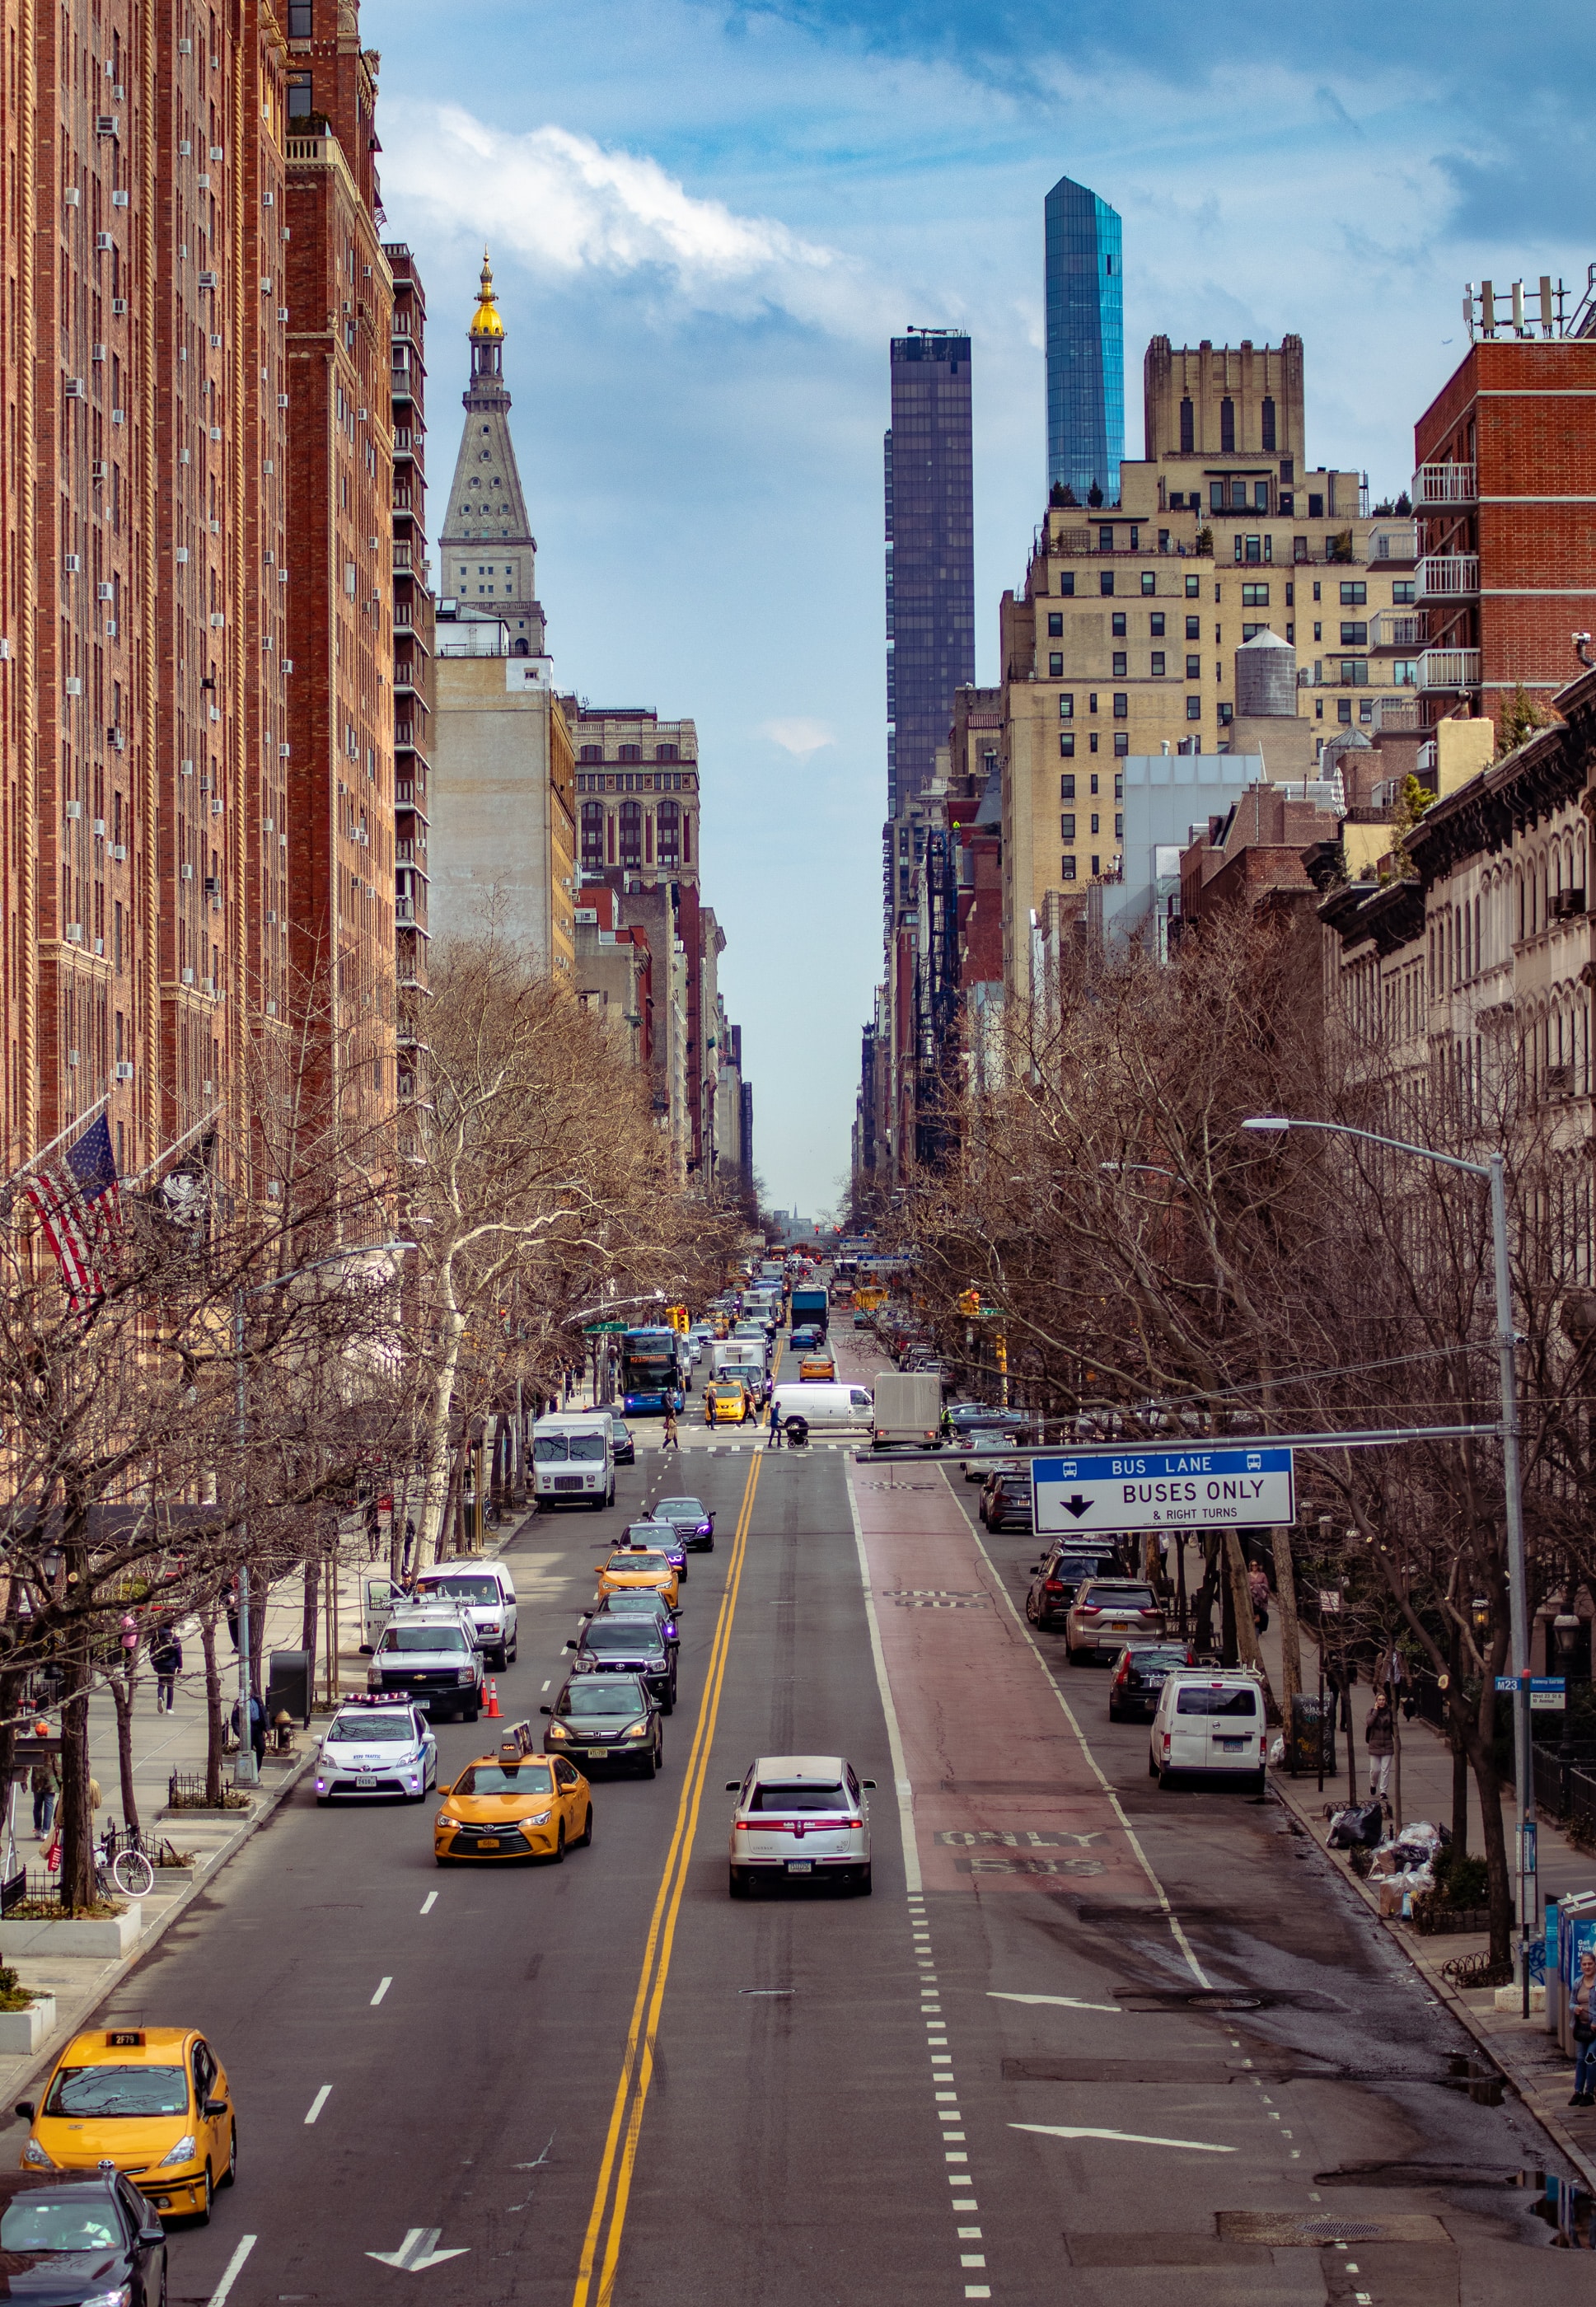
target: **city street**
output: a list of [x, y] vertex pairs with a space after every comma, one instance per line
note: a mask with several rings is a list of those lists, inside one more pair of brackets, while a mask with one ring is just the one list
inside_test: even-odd
[[[682, 1691], [658, 1781], [595, 1782], [596, 1840], [556, 1867], [440, 1872], [430, 1853], [432, 1805], [330, 1814], [301, 1788], [114, 1995], [108, 2019], [201, 2025], [228, 2063], [239, 2111], [241, 2174], [208, 2229], [174, 2236], [172, 2299], [241, 2306], [410, 2297], [459, 2303], [1045, 2299], [1068, 2267], [1075, 2296], [1136, 2307], [1197, 2276], [1202, 2297], [1469, 2301], [1510, 2283], [1526, 2301], [1567, 2296], [1570, 2263], [1525, 2256], [1547, 2237], [1512, 2175], [1563, 2166], [1523, 2114], [1451, 2071], [1472, 2047], [1275, 1802], [1158, 1793], [1146, 1776], [1146, 1731], [1104, 1723], [1103, 1676], [1042, 1657], [1012, 1608], [1031, 1541], [982, 1542], [964, 1505], [977, 1494], [931, 1466], [871, 1469], [832, 1449], [777, 1455], [693, 1428], [680, 1473], [716, 1511], [716, 1551], [692, 1558], [682, 1612]], [[877, 1780], [871, 1899], [799, 1889], [734, 1905], [726, 1896], [725, 1784], [757, 1753], [833, 1748]], [[505, 1717], [537, 1720], [607, 1540], [661, 1486], [661, 1456], [647, 1448], [606, 1516], [539, 1517], [512, 1555], [522, 1602], [521, 1661], [498, 1680]], [[494, 1732], [442, 1727], [444, 1780]], [[911, 1880], [900, 1831], [895, 1735], [915, 1819]], [[872, 1617], [896, 1721], [881, 1700]]]

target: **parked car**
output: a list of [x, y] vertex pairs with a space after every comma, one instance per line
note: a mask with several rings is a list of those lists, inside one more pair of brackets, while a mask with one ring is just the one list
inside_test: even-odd
[[1066, 1615], [1082, 1582], [1089, 1578], [1113, 1578], [1121, 1566], [1111, 1552], [1083, 1550], [1082, 1541], [1066, 1538], [1054, 1540], [1034, 1568], [1025, 1602], [1026, 1617], [1040, 1628], [1050, 1628]]
[[636, 1459], [635, 1440], [630, 1429], [620, 1417], [615, 1417], [612, 1422], [614, 1460], [616, 1464], [634, 1464]]
[[1033, 1527], [1031, 1476], [1028, 1471], [1021, 1471], [1012, 1470], [993, 1473], [982, 1492], [980, 1509], [981, 1518], [990, 1531], [996, 1532], [1011, 1528], [1029, 1532]]
[[1180, 1775], [1200, 1775], [1243, 1784], [1250, 1792], [1263, 1793], [1266, 1783], [1266, 1729], [1262, 1686], [1254, 1669], [1200, 1668], [1169, 1675], [1164, 1684], [1150, 1732], [1148, 1772], [1164, 1788]]
[[1082, 1582], [1068, 1612], [1066, 1622], [1067, 1653], [1072, 1664], [1081, 1658], [1101, 1656], [1105, 1651], [1114, 1653], [1136, 1638], [1156, 1642], [1166, 1631], [1164, 1613], [1150, 1586], [1143, 1582], [1120, 1578], [1090, 1578]]
[[1156, 1712], [1162, 1690], [1171, 1672], [1195, 1666], [1197, 1653], [1186, 1644], [1138, 1644], [1125, 1648], [1115, 1663], [1110, 1686], [1108, 1711], [1110, 1721], [1150, 1720]]
[[963, 1471], [965, 1482], [984, 1482], [993, 1470], [990, 1461], [1008, 1452], [1011, 1446], [1008, 1437], [990, 1430], [980, 1430], [965, 1438], [957, 1437], [956, 1429], [956, 1441], [977, 1454], [965, 1462]]

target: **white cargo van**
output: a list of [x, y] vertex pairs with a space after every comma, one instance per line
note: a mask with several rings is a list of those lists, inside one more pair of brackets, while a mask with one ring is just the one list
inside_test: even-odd
[[582, 1504], [597, 1509], [614, 1503], [615, 1485], [612, 1415], [606, 1411], [545, 1414], [533, 1427], [533, 1494], [538, 1505]]
[[1186, 1775], [1224, 1779], [1243, 1783], [1249, 1791], [1263, 1793], [1266, 1781], [1266, 1726], [1263, 1685], [1254, 1669], [1239, 1668], [1179, 1669], [1167, 1675], [1150, 1730], [1149, 1772], [1163, 1787]]
[[784, 1382], [776, 1387], [773, 1398], [784, 1422], [789, 1416], [802, 1416], [811, 1428], [849, 1427], [870, 1428], [872, 1418], [872, 1396], [869, 1391], [856, 1384], [814, 1382]]

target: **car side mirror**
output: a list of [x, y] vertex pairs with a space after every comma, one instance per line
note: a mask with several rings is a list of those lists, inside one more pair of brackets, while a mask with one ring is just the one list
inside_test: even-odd
[[210, 2097], [203, 2102], [203, 2114], [207, 2119], [215, 2119], [227, 2112], [227, 2102], [224, 2097]]
[[540, 1714], [547, 1716], [552, 1714], [553, 1709], [547, 1705], [542, 1705], [539, 1709]]
[[153, 2249], [164, 2243], [167, 2238], [164, 2227], [157, 2224], [151, 2226], [140, 2228], [137, 2238], [139, 2245], [145, 2249]]
[[1032, 1565], [1029, 1574], [1035, 1575], [1041, 1574], [1042, 1571], [1042, 1565]]
[[[725, 1791], [739, 1792], [742, 1784], [741, 1780], [725, 1781]], [[18, 2113], [27, 2112], [30, 2114], [31, 2109], [26, 2110], [19, 2108]]]
[[36, 2113], [36, 2105], [32, 2102], [18, 2102], [14, 2107], [14, 2114], [19, 2117], [30, 2123], [34, 2120]]
[[575, 1642], [568, 1640], [562, 1646], [563, 1651], [574, 1652], [578, 1646]]
[[865, 1778], [861, 1782], [862, 1786], [867, 1790], [877, 1790], [877, 1781], [870, 1778]]

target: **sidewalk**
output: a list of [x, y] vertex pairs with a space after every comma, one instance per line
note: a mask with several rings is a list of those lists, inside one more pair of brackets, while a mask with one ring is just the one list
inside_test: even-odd
[[[1401, 1918], [1379, 1917], [1379, 1926], [1391, 1933], [1438, 2000], [1453, 2010], [1531, 2112], [1596, 2188], [1596, 2112], [1569, 2108], [1574, 2068], [1547, 2028], [1544, 2011], [1520, 2017], [1520, 1989], [1501, 1990], [1510, 2008], [1497, 2008], [1496, 1988], [1459, 1990], [1442, 1975], [1444, 1964], [1488, 1951], [1487, 1934], [1425, 1937]], [[1401, 1823], [1451, 1824], [1452, 1756], [1446, 1742], [1419, 1717], [1400, 1724]], [[1320, 1795], [1315, 1777], [1291, 1778], [1282, 1768], [1271, 1773], [1273, 1788], [1307, 1831], [1326, 1848], [1329, 1812], [1345, 1805], [1348, 1788], [1346, 1737], [1337, 1730], [1337, 1776]], [[1539, 1825], [1540, 1889], [1542, 1900], [1596, 1890], [1596, 1861], [1571, 1846], [1556, 1825], [1543, 1819]], [[1363, 1680], [1351, 1692], [1358, 1800], [1367, 1797], [1369, 1770], [1362, 1730], [1374, 1694]], [[1281, 1689], [1280, 1618], [1274, 1608], [1262, 1646], [1275, 1695]], [[1378, 1918], [1378, 1891], [1352, 1874], [1345, 1853], [1326, 1851], [1328, 1858]], [[1304, 1628], [1302, 1644], [1304, 1689], [1317, 1690], [1318, 1659], [1312, 1638]], [[1478, 1857], [1482, 1848], [1478, 1797], [1471, 1772], [1468, 1850]], [[1510, 1861], [1517, 1821], [1511, 1788], [1503, 1805]], [[1394, 1771], [1390, 1793], [1394, 1805], [1398, 1788]]]

